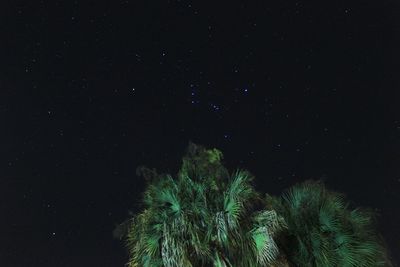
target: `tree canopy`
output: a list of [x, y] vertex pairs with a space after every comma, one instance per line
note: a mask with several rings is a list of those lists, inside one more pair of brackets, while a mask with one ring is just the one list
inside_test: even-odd
[[279, 197], [267, 195], [263, 196], [255, 190], [253, 183], [254, 177], [246, 170], [236, 170], [231, 173], [222, 165], [223, 154], [217, 149], [208, 149], [191, 143], [182, 161], [182, 165], [177, 175], [159, 174], [153, 169], [142, 168], [137, 172], [145, 176], [148, 184], [143, 196], [142, 211], [134, 215], [115, 231], [116, 235], [123, 236], [129, 253], [128, 266], [154, 267], [159, 266], [171, 267], [186, 266], [248, 267], [265, 266], [349, 266], [390, 266], [385, 248], [373, 226], [373, 214], [359, 209], [351, 209], [341, 194], [328, 191], [322, 183], [309, 181], [295, 186]]

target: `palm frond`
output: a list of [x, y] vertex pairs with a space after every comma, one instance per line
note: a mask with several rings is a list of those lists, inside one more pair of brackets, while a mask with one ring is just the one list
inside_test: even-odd
[[257, 260], [258, 263], [262, 266], [264, 266], [271, 263], [275, 261], [279, 253], [278, 247], [269, 232], [269, 229], [265, 226], [261, 227], [258, 227], [252, 231], [252, 235], [255, 245]]

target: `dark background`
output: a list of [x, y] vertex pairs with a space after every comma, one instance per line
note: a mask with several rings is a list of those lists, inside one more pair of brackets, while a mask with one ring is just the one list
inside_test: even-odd
[[127, 259], [123, 244], [112, 238], [113, 226], [128, 217], [128, 211], [137, 212], [145, 181], [135, 175], [135, 167], [142, 164], [175, 174], [189, 140], [210, 147], [216, 147], [224, 152], [226, 165], [232, 170], [239, 167], [248, 169], [255, 175], [257, 188], [261, 191], [277, 194], [294, 183], [309, 179], [323, 179], [331, 189], [344, 192], [355, 205], [372, 207], [378, 213], [379, 227], [394, 255], [400, 251], [400, 214], [400, 107], [400, 5], [398, 1], [225, 1], [56, 1], [0, 1], [0, 266], [123, 266]]

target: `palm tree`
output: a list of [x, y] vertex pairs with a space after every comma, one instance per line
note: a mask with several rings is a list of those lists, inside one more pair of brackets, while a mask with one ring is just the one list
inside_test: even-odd
[[131, 219], [127, 237], [127, 245], [129, 252], [129, 266], [164, 266], [168, 267], [195, 266], [244, 266], [266, 266], [274, 262], [278, 262], [278, 248], [273, 238], [284, 226], [282, 218], [273, 210], [261, 209], [265, 204], [251, 185], [253, 178], [249, 172], [239, 170], [230, 175], [226, 169], [221, 165], [222, 155], [217, 149], [208, 150], [190, 143], [187, 155], [183, 159], [183, 164], [176, 178], [168, 175], [152, 175], [144, 195], [143, 204], [144, 208], [142, 212]]
[[146, 178], [148, 184], [143, 196], [142, 211], [118, 227], [114, 234], [125, 238], [129, 254], [128, 266], [147, 267], [207, 267], [256, 267], [261, 266], [288, 267], [365, 267], [390, 266], [385, 249], [374, 229], [372, 213], [359, 209], [350, 209], [343, 196], [337, 193], [328, 191], [321, 182], [307, 182], [293, 187], [280, 197], [269, 196], [262, 198], [252, 186], [253, 177], [248, 171], [238, 170], [230, 174], [222, 164], [222, 153], [216, 149], [206, 149], [200, 146], [190, 144], [179, 171], [175, 177], [165, 174], [158, 174], [154, 169], [140, 168], [139, 172]]
[[293, 266], [326, 267], [334, 266], [357, 267], [365, 267], [390, 266], [390, 262], [387, 258], [385, 250], [373, 226], [373, 216], [371, 212], [359, 209], [350, 209], [349, 204], [345, 202], [343, 195], [327, 190], [321, 182], [308, 181], [295, 186], [286, 192], [280, 199], [268, 197], [268, 201], [284, 218], [288, 226], [284, 240], [279, 247], [285, 252], [288, 259]]

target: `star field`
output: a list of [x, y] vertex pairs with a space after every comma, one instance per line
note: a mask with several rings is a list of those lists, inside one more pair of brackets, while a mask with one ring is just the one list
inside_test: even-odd
[[163, 172], [176, 173], [188, 141], [220, 149], [230, 170], [246, 168], [256, 176], [256, 186], [261, 191], [277, 194], [294, 183], [310, 179], [322, 179], [333, 189], [343, 192], [358, 205], [370, 207], [378, 212], [379, 227], [394, 254], [400, 249], [397, 206], [400, 200], [400, 112], [399, 108], [400, 34], [399, 5], [394, 1], [369, 2], [349, 1], [320, 2], [316, 1], [255, 2], [159, 1], [10, 1], [0, 4], [1, 29], [0, 116], [1, 123], [0, 182], [1, 231], [0, 266], [124, 266], [127, 257], [122, 243], [112, 239], [112, 227], [140, 208], [139, 199], [146, 183], [135, 175], [136, 166], [154, 167]]

